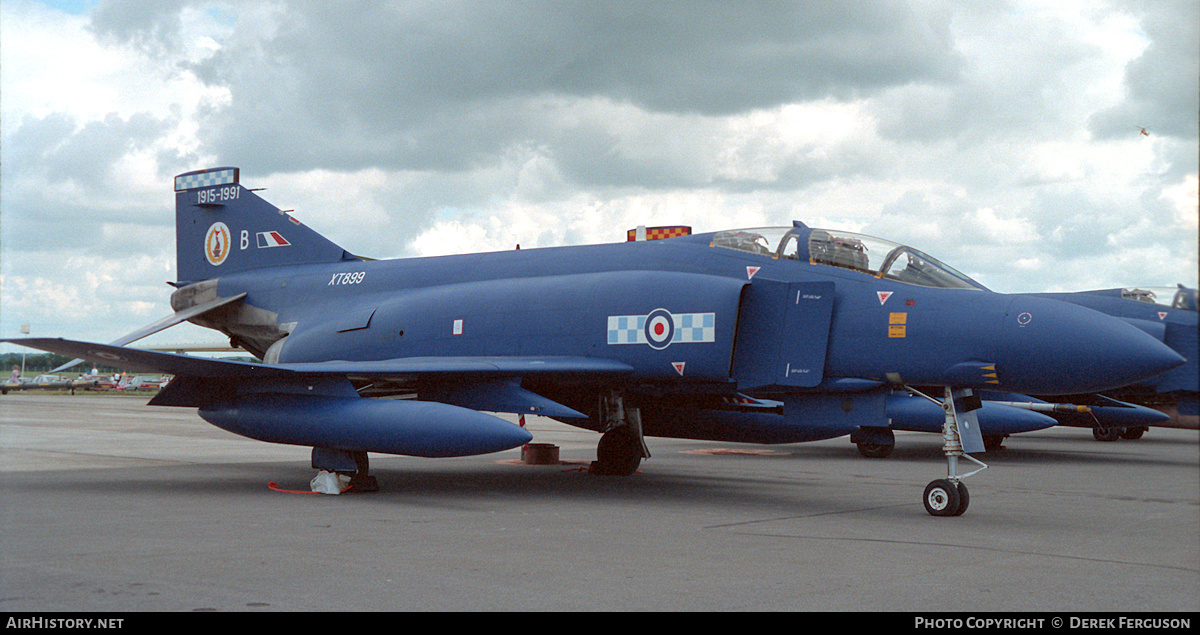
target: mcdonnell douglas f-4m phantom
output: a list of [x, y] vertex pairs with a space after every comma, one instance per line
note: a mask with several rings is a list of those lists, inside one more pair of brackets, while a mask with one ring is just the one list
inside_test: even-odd
[[[1134, 326], [1085, 308], [1033, 296], [997, 294], [916, 249], [844, 232], [813, 229], [797, 221], [790, 227], [715, 232], [659, 240], [381, 261], [356, 257], [240, 185], [237, 168], [215, 168], [176, 176], [177, 289], [170, 298], [175, 314], [108, 345], [57, 339], [19, 339], [15, 343], [133, 370], [175, 374], [150, 405], [197, 407], [202, 418], [224, 429], [262, 441], [311, 446], [314, 469], [352, 474], [355, 482], [371, 487], [367, 452], [433, 457], [483, 454], [516, 447], [532, 440], [524, 429], [486, 412], [538, 414], [601, 433], [593, 472], [630, 475], [649, 454], [643, 438], [657, 436], [757, 443], [786, 443], [835, 438], [865, 427], [887, 427], [887, 397], [899, 389], [943, 407], [948, 477], [930, 482], [922, 499], [931, 515], [956, 515], [965, 511], [968, 497], [957, 461], [984, 449], [975, 414], [981, 388], [1040, 394], [1075, 394], [1126, 385], [1183, 363], [1178, 355]], [[131, 349], [121, 345], [185, 320], [220, 331], [264, 362], [242, 363]]]
[[[1111, 441], [1118, 438], [1137, 439], [1146, 431], [1148, 425], [1194, 429], [1200, 428], [1200, 345], [1198, 337], [1197, 289], [1179, 285], [1175, 288], [1139, 287], [1038, 295], [1086, 307], [1116, 317], [1141, 329], [1165, 344], [1187, 360], [1185, 364], [1132, 385], [1108, 391], [1102, 395], [1086, 396], [1103, 403], [1115, 402], [1122, 407], [1108, 409], [1116, 415], [1111, 423], [1101, 420], [1093, 426], [1093, 433], [1098, 440]], [[1133, 417], [1129, 407], [1136, 403], [1141, 411], [1160, 415], [1161, 419], [1145, 422], [1146, 417]], [[1077, 419], [1064, 421], [1065, 425], [1088, 426], [1086, 420], [1081, 423]]]

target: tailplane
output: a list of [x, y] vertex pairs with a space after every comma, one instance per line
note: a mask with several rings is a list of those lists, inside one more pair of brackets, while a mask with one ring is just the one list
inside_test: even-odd
[[175, 177], [177, 257], [177, 286], [181, 287], [191, 283], [258, 268], [286, 265], [325, 263], [359, 259], [239, 184], [240, 170], [231, 166], [184, 173]]

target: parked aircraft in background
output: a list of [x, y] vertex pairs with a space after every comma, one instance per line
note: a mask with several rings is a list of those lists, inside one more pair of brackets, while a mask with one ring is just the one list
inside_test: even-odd
[[199, 408], [200, 417], [227, 430], [263, 441], [312, 446], [312, 465], [321, 471], [350, 473], [354, 488], [370, 489], [368, 452], [436, 457], [490, 453], [528, 443], [528, 431], [485, 412], [539, 414], [601, 433], [593, 472], [630, 475], [649, 454], [644, 437], [660, 436], [756, 443], [788, 443], [833, 438], [865, 428], [884, 428], [897, 390], [942, 409], [948, 477], [930, 482], [921, 500], [933, 515], [961, 515], [969, 499], [958, 461], [984, 449], [977, 416], [982, 407], [978, 389], [1053, 395], [1099, 392], [1133, 383], [1184, 363], [1168, 346], [1120, 319], [1049, 298], [992, 293], [965, 275], [913, 248], [866, 236], [804, 226], [724, 231], [656, 240], [394, 260], [367, 260], [346, 251], [242, 186], [238, 168], [213, 168], [175, 177], [178, 287], [170, 299], [176, 314], [119, 340], [121, 345], [185, 320], [220, 331], [265, 363], [238, 363], [61, 339], [33, 338], [10, 341], [136, 371], [166, 372], [176, 377], [150, 404]]
[[[1101, 420], [1097, 424], [1075, 417], [1064, 418], [1063, 424], [1092, 427], [1097, 440], [1111, 441], [1118, 438], [1139, 439], [1149, 426], [1200, 429], [1200, 344], [1198, 338], [1197, 290], [1179, 285], [1175, 287], [1132, 287], [1070, 293], [1037, 294], [1045, 297], [1083, 306], [1118, 318], [1145, 331], [1186, 359], [1186, 363], [1165, 372], [1125, 386], [1106, 391], [1097, 397], [1102, 400], [1118, 400], [1163, 414], [1159, 420], [1147, 422], [1117, 419], [1110, 421]], [[1096, 397], [1081, 395], [1074, 400], [1081, 402]]]
[[6, 394], [10, 391], [35, 390], [49, 390], [70, 389], [70, 381], [53, 375], [40, 375], [31, 379], [24, 378], [16, 379], [10, 379], [0, 384], [0, 393]]
[[50, 374], [44, 374], [31, 379], [22, 379], [18, 381], [8, 380], [0, 384], [0, 394], [6, 394], [11, 391], [42, 390], [69, 390], [73, 394], [75, 390], [92, 389], [111, 386], [112, 382], [107, 378], [90, 375], [84, 375], [74, 378], [62, 377]]

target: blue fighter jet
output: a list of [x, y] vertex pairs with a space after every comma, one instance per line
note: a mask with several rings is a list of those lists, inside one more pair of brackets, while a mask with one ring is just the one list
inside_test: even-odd
[[1139, 439], [1151, 425], [1192, 429], [1200, 428], [1200, 344], [1198, 338], [1197, 290], [1179, 285], [1175, 287], [1131, 287], [1069, 293], [1050, 293], [1038, 295], [1086, 307], [1118, 318], [1144, 331], [1165, 344], [1187, 360], [1185, 364], [1158, 375], [1096, 395], [1079, 395], [1070, 397], [1071, 402], [1091, 405], [1094, 417], [1082, 417], [1070, 413], [1055, 416], [1064, 425], [1091, 427], [1096, 440]]
[[[630, 475], [649, 454], [644, 437], [657, 436], [757, 443], [788, 443], [832, 438], [887, 425], [889, 396], [899, 389], [943, 411], [947, 476], [929, 483], [922, 500], [929, 514], [961, 515], [969, 499], [958, 460], [984, 450], [977, 419], [982, 389], [1053, 395], [1095, 392], [1135, 382], [1184, 363], [1181, 357], [1148, 334], [1118, 319], [1057, 300], [993, 292], [917, 249], [845, 232], [793, 226], [707, 233], [656, 240], [384, 261], [362, 258], [343, 249], [241, 185], [238, 168], [213, 168], [176, 176], [177, 279], [171, 301], [175, 314], [108, 345], [50, 338], [10, 341], [134, 371], [176, 375], [150, 405], [197, 407], [201, 417], [221, 428], [262, 441], [311, 446], [314, 469], [347, 474], [358, 489], [372, 489], [368, 452], [433, 457], [481, 454], [517, 447], [531, 440], [529, 432], [487, 412], [538, 414], [601, 433], [594, 473]], [[123, 345], [184, 320], [217, 330], [264, 362], [242, 363], [131, 349]]]

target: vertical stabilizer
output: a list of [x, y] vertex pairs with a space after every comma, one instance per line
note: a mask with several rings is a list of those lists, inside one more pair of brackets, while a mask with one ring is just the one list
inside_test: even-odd
[[177, 277], [179, 286], [251, 269], [276, 266], [333, 262], [357, 258], [239, 184], [239, 168], [223, 167], [184, 173], [175, 177], [177, 256]]

